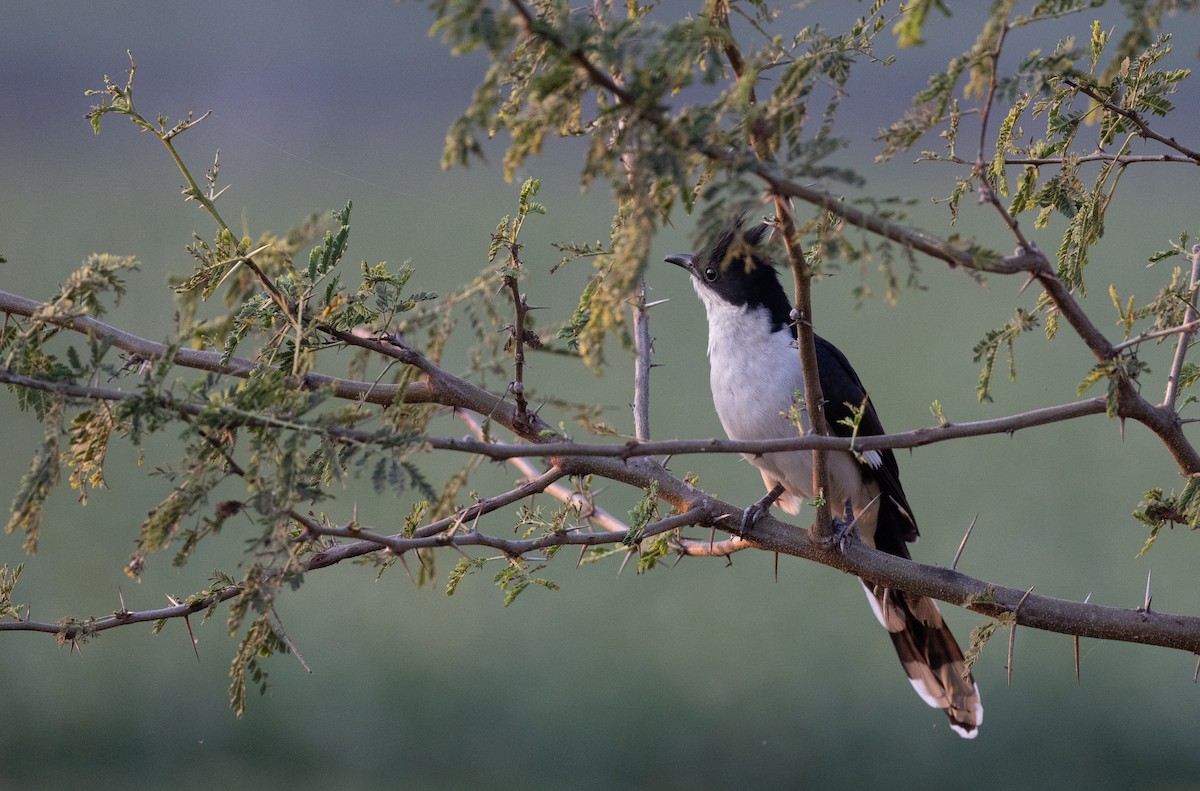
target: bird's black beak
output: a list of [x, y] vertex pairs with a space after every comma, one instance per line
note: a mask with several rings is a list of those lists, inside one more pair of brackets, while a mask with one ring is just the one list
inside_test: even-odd
[[694, 273], [695, 269], [695, 257], [690, 254], [673, 254], [668, 256], [664, 259], [666, 262], [674, 264], [683, 268], [690, 273]]

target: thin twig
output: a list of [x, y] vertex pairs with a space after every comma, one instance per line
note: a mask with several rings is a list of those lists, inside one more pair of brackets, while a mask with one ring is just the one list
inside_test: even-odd
[[[546, 487], [544, 493], [562, 502], [571, 504], [579, 513], [581, 517], [610, 531], [619, 532], [628, 531], [628, 525], [578, 492], [572, 490], [556, 482]], [[509, 459], [525, 477], [526, 481], [537, 479], [543, 473], [535, 468], [526, 458], [514, 457]], [[479, 440], [483, 441], [484, 435], [482, 425], [476, 417], [462, 410], [455, 410], [455, 416], [469, 427]]]
[[650, 335], [649, 318], [646, 301], [646, 287], [644, 277], [640, 282], [633, 303], [633, 320], [635, 347], [634, 391], [633, 410], [635, 435], [638, 440], [645, 441], [650, 438], [650, 418], [649, 414], [651, 358], [653, 347], [653, 340]]
[[[769, 440], [683, 439], [612, 444], [580, 444], [569, 441], [533, 443], [502, 443], [462, 437], [423, 437], [414, 441], [433, 449], [477, 454], [497, 460], [566, 455], [577, 457], [609, 457], [623, 459], [652, 456], [723, 453], [761, 454], [796, 450], [857, 451], [916, 448], [960, 438], [1012, 433], [1021, 430], [1105, 413], [1104, 398], [1093, 398], [990, 419], [925, 427], [902, 433], [877, 435], [863, 435], [853, 438], [807, 435]], [[229, 426], [267, 427], [308, 432], [345, 443], [395, 445], [395, 437], [379, 431], [316, 425], [298, 419], [230, 412], [222, 417]], [[61, 394], [70, 398], [117, 401], [143, 397], [136, 394], [114, 389], [49, 381], [26, 376], [7, 369], [0, 369], [0, 383]], [[177, 402], [164, 395], [160, 404], [183, 415], [193, 416], [214, 409], [212, 404]], [[357, 385], [368, 383], [346, 382], [357, 390]]]
[[1180, 144], [1173, 138], [1166, 137], [1154, 131], [1138, 113], [1118, 106], [1108, 99], [1104, 98], [1092, 87], [1066, 76], [1061, 76], [1062, 81], [1067, 85], [1086, 95], [1105, 108], [1131, 121], [1138, 129], [1139, 134], [1143, 137], [1150, 138], [1171, 148], [1195, 162], [1200, 163], [1200, 152], [1194, 151]]
[[[525, 396], [524, 374], [525, 360], [524, 354], [526, 317], [528, 306], [525, 295], [520, 293], [517, 277], [512, 274], [506, 274], [503, 280], [511, 295], [515, 312], [515, 319], [512, 334], [514, 373], [514, 379], [508, 386], [509, 391], [514, 394], [518, 418], [524, 420], [527, 416], [527, 402]], [[510, 249], [511, 259], [514, 267], [520, 267], [515, 242]]]
[[[1096, 162], [1110, 162], [1121, 165], [1126, 165], [1146, 163], [1182, 163], [1200, 166], [1200, 162], [1190, 157], [1166, 154], [1143, 155], [1121, 154], [1115, 154], [1099, 151], [1093, 153], [1071, 158], [1072, 163]], [[1046, 157], [1042, 158], [1005, 158], [1005, 164], [1021, 166], [1048, 166], [1065, 164], [1068, 160], [1062, 157]]]
[[1194, 333], [1200, 326], [1200, 320], [1195, 320], [1177, 326], [1143, 333], [1113, 345], [1114, 351], [1119, 352], [1137, 346], [1145, 342], [1173, 335], [1179, 335], [1185, 333]]
[[1190, 327], [1180, 333], [1167, 381], [1162, 407], [1175, 413], [1180, 378], [1190, 342], [1194, 334], [1197, 320], [1197, 310], [1195, 306], [1197, 287], [1200, 282], [1200, 243], [1192, 246], [1190, 254], [1192, 267], [1189, 285], [1189, 298], [1183, 322], [1183, 327]]
[[[797, 234], [794, 213], [789, 197], [780, 192], [774, 192], [771, 197], [775, 210], [775, 228], [785, 247], [793, 276], [795, 296], [793, 320], [796, 324], [798, 352], [802, 376], [804, 405], [809, 431], [817, 437], [829, 434], [823, 407], [824, 402], [816, 359], [814, 319], [811, 291], [813, 273]], [[830, 539], [834, 532], [831, 508], [828, 497], [829, 476], [826, 453], [819, 449], [812, 449], [812, 490], [817, 496], [812, 530], [815, 537], [823, 542]], [[726, 32], [724, 52], [737, 80], [755, 79], [756, 75], [748, 72], [742, 55], [730, 30], [727, 3], [713, 3], [709, 8], [714, 24]], [[770, 141], [770, 129], [753, 122], [747, 126], [754, 155], [762, 165], [774, 167], [775, 160]], [[748, 100], [751, 105], [758, 103], [755, 90], [752, 84], [748, 90]]]

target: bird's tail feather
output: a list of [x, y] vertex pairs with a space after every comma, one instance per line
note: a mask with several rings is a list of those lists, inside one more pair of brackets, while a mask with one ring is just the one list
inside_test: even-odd
[[943, 619], [934, 601], [927, 597], [910, 595], [880, 587], [874, 589], [864, 582], [863, 586], [876, 617], [889, 632], [901, 662], [915, 690], [928, 705], [942, 710], [948, 715], [952, 729], [965, 738], [974, 738], [982, 721], [983, 710], [978, 689], [971, 675], [966, 671], [962, 652]]

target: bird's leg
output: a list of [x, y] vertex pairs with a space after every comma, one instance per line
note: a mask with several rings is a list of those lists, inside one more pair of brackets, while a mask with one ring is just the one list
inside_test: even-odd
[[754, 525], [764, 514], [768, 513], [771, 507], [784, 494], [784, 488], [782, 484], [776, 484], [765, 496], [745, 510], [740, 525], [740, 534], [745, 537], [752, 529]]

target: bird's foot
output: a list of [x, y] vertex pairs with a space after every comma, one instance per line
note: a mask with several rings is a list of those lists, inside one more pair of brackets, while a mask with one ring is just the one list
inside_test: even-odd
[[739, 527], [739, 534], [743, 537], [747, 537], [758, 520], [770, 511], [771, 506], [783, 495], [784, 489], [781, 484], [777, 484], [768, 494], [744, 510]]
[[862, 540], [859, 531], [857, 518], [850, 518], [849, 520], [833, 517], [832, 521], [833, 533], [830, 539], [830, 547], [835, 546], [844, 554], [848, 540]]
[[859, 531], [859, 519], [853, 512], [851, 505], [847, 502], [844, 515], [840, 517], [836, 515], [831, 517], [832, 533], [827, 536], [809, 535], [822, 549], [829, 550], [836, 548], [844, 554], [848, 542], [852, 539], [861, 541], [861, 535]]

